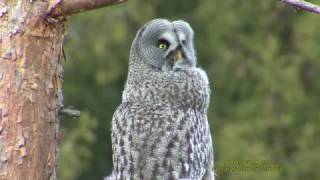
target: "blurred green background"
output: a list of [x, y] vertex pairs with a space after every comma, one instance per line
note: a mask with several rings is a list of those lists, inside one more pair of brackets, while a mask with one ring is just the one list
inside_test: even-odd
[[59, 180], [98, 180], [111, 172], [112, 166], [112, 157], [110, 131], [113, 112], [121, 101], [121, 95], [126, 78], [130, 46], [138, 28], [151, 19], [161, 17], [173, 20], [178, 19], [188, 20], [195, 32], [195, 41], [199, 65], [206, 70], [209, 76], [213, 93], [208, 114], [214, 141], [216, 167], [223, 166], [225, 162], [247, 160], [258, 161], [263, 160], [270, 161], [281, 167], [281, 171], [261, 172], [217, 172], [220, 180], [299, 180], [303, 179], [310, 180], [320, 179], [320, 110], [320, 16], [295, 10], [277, 0], [262, 1], [250, 0], [243, 1], [235, 0], [162, 0], [140, 1], [130, 0], [126, 3], [88, 12], [72, 17], [64, 47], [68, 59], [65, 63], [65, 79], [64, 88], [65, 106], [73, 105], [83, 113], [78, 120], [63, 116], [61, 129], [63, 136], [59, 164]]

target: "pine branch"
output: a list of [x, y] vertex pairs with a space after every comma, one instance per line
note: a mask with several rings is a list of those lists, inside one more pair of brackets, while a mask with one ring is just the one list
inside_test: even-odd
[[304, 10], [310, 12], [318, 14], [320, 14], [320, 6], [318, 5], [316, 5], [312, 3], [301, 0], [282, 0], [283, 2], [292, 6], [296, 8]]
[[56, 2], [55, 6], [51, 9], [50, 16], [54, 17], [63, 16], [67, 16], [73, 14], [82, 12], [94, 9], [101, 8], [106, 6], [110, 6], [116, 4], [125, 2], [128, 0], [56, 0]]

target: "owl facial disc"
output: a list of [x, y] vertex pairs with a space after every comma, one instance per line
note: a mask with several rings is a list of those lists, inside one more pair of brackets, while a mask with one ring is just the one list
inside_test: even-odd
[[163, 19], [155, 19], [146, 24], [137, 34], [136, 39], [133, 44], [133, 51], [138, 52], [133, 54], [139, 54], [139, 60], [144, 63], [157, 70], [164, 71], [175, 71], [184, 70], [196, 67], [196, 58], [195, 51], [193, 45], [193, 30], [187, 22], [180, 20], [171, 22], [167, 20]]

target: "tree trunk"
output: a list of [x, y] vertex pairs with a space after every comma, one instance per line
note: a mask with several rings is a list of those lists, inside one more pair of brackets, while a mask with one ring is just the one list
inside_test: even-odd
[[[56, 179], [56, 171], [59, 134], [59, 111], [62, 107], [62, 74], [63, 68], [61, 63], [62, 45], [66, 24], [65, 15], [88, 9], [94, 9], [95, 5], [87, 8], [83, 2], [99, 2], [107, 0], [50, 0], [46, 1], [22, 0], [1, 0], [0, 5], [0, 180], [22, 180], [26, 179], [35, 180], [39, 180]], [[84, 5], [77, 7], [79, 11], [72, 6], [72, 3], [78, 4], [77, 1], [81, 1]], [[116, 1], [108, 0], [104, 6], [116, 3], [121, 1]], [[67, 7], [64, 8], [64, 3], [74, 8], [69, 11]], [[101, 2], [98, 7], [102, 7]]]

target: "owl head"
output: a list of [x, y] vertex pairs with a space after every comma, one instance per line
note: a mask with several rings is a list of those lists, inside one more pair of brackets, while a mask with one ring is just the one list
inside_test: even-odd
[[130, 54], [130, 61], [135, 61], [129, 63], [141, 63], [157, 70], [166, 71], [176, 71], [190, 68], [194, 68], [196, 65], [196, 57], [194, 48], [193, 43], [193, 31], [190, 25], [186, 22], [181, 20], [173, 21], [172, 22], [165, 19], [154, 19], [143, 26], [139, 29], [133, 42]]

